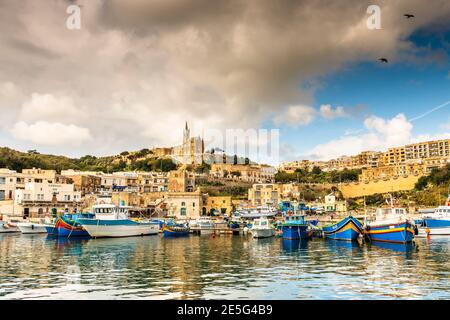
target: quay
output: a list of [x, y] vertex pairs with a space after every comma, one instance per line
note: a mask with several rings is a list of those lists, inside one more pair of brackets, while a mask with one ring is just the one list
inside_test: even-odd
[[212, 234], [217, 235], [221, 234], [238, 235], [245, 235], [249, 232], [245, 231], [245, 227], [240, 227], [235, 229], [231, 229], [225, 225], [226, 226], [222, 226], [218, 225], [220, 226], [214, 226], [216, 227], [210, 229], [206, 229], [199, 227], [192, 227], [190, 228], [190, 232], [197, 235], [206, 234]]

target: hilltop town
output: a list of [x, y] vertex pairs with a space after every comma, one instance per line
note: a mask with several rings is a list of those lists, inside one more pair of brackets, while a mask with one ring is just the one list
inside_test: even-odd
[[[229, 215], [237, 206], [276, 206], [283, 200], [306, 202], [331, 213], [343, 213], [349, 210], [359, 210], [363, 205], [363, 199], [369, 204], [379, 205], [384, 203], [383, 194], [394, 193], [409, 206], [433, 206], [441, 201], [450, 180], [448, 176], [450, 159], [449, 140], [432, 141], [393, 148], [384, 152], [370, 151], [351, 156], [345, 156], [328, 161], [317, 161], [303, 160], [283, 163], [278, 167], [253, 163], [247, 158], [205, 151], [203, 139], [190, 136], [189, 125], [185, 125], [182, 144], [171, 148], [144, 149], [134, 152], [125, 151], [116, 156], [102, 157], [85, 156], [79, 159], [40, 154], [34, 150], [23, 153], [5, 148], [0, 149], [0, 214], [25, 217], [36, 217], [64, 211], [87, 210], [101, 197], [109, 196], [115, 204], [124, 204], [152, 216], [171, 216], [179, 218], [194, 218], [204, 215]], [[424, 197], [420, 191], [429, 187], [438, 188]], [[440, 174], [445, 177], [436, 185], [433, 177]]]

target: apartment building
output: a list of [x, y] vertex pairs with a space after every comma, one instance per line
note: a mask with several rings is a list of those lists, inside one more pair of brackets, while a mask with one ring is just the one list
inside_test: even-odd
[[231, 180], [247, 182], [256, 183], [273, 183], [275, 179], [276, 168], [266, 165], [258, 165], [226, 164], [221, 163], [219, 164], [211, 164], [210, 176], [217, 178], [222, 178]]
[[450, 159], [450, 139], [446, 140], [430, 141], [420, 143], [412, 144], [408, 145], [404, 147], [405, 151], [405, 160], [432, 159], [436, 160], [441, 159]]
[[139, 191], [143, 193], [158, 192], [163, 192], [168, 191], [169, 183], [169, 174], [166, 172], [148, 172], [144, 173], [139, 173], [138, 178], [139, 187]]
[[14, 204], [17, 206], [15, 210], [15, 215], [26, 217], [39, 217], [43, 215], [54, 214], [52, 211], [57, 210], [72, 211], [82, 205], [81, 192], [74, 190], [74, 184], [51, 183], [47, 181], [44, 182], [29, 182], [25, 183], [25, 188], [16, 190]]
[[274, 206], [278, 204], [280, 200], [280, 196], [279, 187], [277, 184], [254, 184], [248, 191], [248, 199], [251, 204], [255, 206]]
[[74, 184], [75, 191], [80, 191], [83, 196], [87, 194], [98, 193], [101, 189], [102, 178], [103, 172], [87, 171], [81, 171], [69, 169], [70, 170], [62, 170], [60, 175], [69, 179], [68, 183], [69, 182]]
[[21, 173], [11, 170], [4, 168], [0, 169], [0, 201], [7, 200], [11, 200], [15, 199], [15, 194], [16, 190], [20, 189], [24, 189], [26, 183], [34, 183], [32, 182], [41, 183], [45, 182], [52, 183], [67, 183], [66, 178], [57, 174], [55, 170], [45, 170], [33, 168], [31, 169], [23, 169]]

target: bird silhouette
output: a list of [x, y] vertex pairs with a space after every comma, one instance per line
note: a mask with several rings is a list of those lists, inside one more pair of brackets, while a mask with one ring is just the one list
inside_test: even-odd
[[416, 17], [412, 14], [404, 14], [404, 16], [408, 19]]
[[378, 60], [384, 63], [388, 63], [388, 60], [385, 58], [382, 58], [378, 59]]

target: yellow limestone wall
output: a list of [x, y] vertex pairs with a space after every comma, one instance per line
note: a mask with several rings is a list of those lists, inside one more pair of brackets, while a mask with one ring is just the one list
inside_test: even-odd
[[361, 197], [378, 193], [386, 193], [398, 191], [404, 191], [413, 189], [420, 176], [410, 175], [411, 176], [403, 177], [393, 178], [386, 180], [381, 180], [373, 181], [366, 183], [362, 182], [356, 183], [341, 184], [339, 188], [345, 198]]

